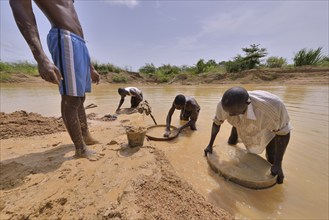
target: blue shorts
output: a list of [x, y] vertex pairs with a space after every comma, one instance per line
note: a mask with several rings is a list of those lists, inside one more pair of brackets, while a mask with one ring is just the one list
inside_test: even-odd
[[60, 84], [59, 88], [61, 95], [75, 96], [80, 97], [84, 97], [86, 92], [91, 92], [90, 60], [90, 56], [85, 42], [81, 37], [66, 30], [56, 28], [52, 28], [49, 32], [47, 37], [47, 41], [48, 47], [54, 63], [60, 71], [63, 79]]

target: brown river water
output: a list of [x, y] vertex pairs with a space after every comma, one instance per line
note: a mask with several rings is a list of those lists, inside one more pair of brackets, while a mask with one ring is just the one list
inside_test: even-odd
[[[328, 117], [328, 85], [243, 85], [248, 90], [264, 90], [274, 93], [284, 101], [288, 110], [293, 128], [290, 141], [283, 160], [283, 168], [285, 175], [284, 184], [261, 190], [252, 190], [227, 181], [213, 172], [209, 167], [203, 154], [203, 149], [207, 146], [210, 136], [212, 121], [218, 101], [226, 89], [236, 85], [231, 85], [198, 85], [188, 86], [172, 85], [168, 86], [150, 85], [138, 85], [144, 94], [144, 98], [149, 102], [152, 108], [152, 113], [159, 124], [164, 124], [166, 116], [174, 98], [178, 94], [183, 94], [195, 97], [201, 108], [196, 131], [184, 130], [177, 139], [167, 142], [162, 142], [163, 149], [178, 175], [187, 181], [211, 202], [225, 209], [238, 219], [328, 219], [328, 133]], [[22, 110], [39, 113], [45, 116], [60, 116], [60, 98], [56, 86], [46, 84], [1, 84], [1, 111], [8, 113], [18, 110]], [[87, 95], [86, 105], [93, 103], [99, 107], [87, 110], [101, 115], [113, 114], [119, 102], [118, 88], [133, 85], [101, 84], [93, 87], [93, 92]], [[229, 135], [230, 125], [225, 121], [215, 141], [215, 145], [225, 145]], [[172, 117], [172, 125], [180, 126], [179, 113], [177, 110]], [[122, 107], [129, 107], [130, 102], [128, 97]], [[150, 126], [153, 122], [150, 118]]]

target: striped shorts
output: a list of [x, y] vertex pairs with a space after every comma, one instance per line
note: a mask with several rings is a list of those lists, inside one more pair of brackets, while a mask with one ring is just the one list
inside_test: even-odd
[[56, 28], [52, 28], [49, 32], [47, 37], [47, 41], [48, 47], [54, 63], [60, 71], [63, 79], [60, 84], [59, 89], [61, 95], [75, 96], [80, 97], [84, 97], [86, 92], [91, 92], [90, 60], [89, 53], [84, 40], [81, 37], [66, 30]]

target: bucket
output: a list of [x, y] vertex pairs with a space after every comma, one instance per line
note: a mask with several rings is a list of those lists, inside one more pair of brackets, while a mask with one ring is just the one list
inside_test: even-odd
[[144, 141], [147, 129], [143, 127], [127, 127], [126, 130], [127, 137], [128, 139], [128, 143], [130, 147], [134, 147], [143, 146]]

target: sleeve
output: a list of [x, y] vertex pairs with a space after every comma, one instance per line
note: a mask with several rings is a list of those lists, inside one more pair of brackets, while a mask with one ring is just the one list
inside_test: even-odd
[[216, 113], [215, 112], [215, 117], [213, 118], [213, 122], [217, 125], [221, 125], [227, 118], [227, 114], [225, 112], [222, 107], [221, 101], [220, 101], [217, 106]]

